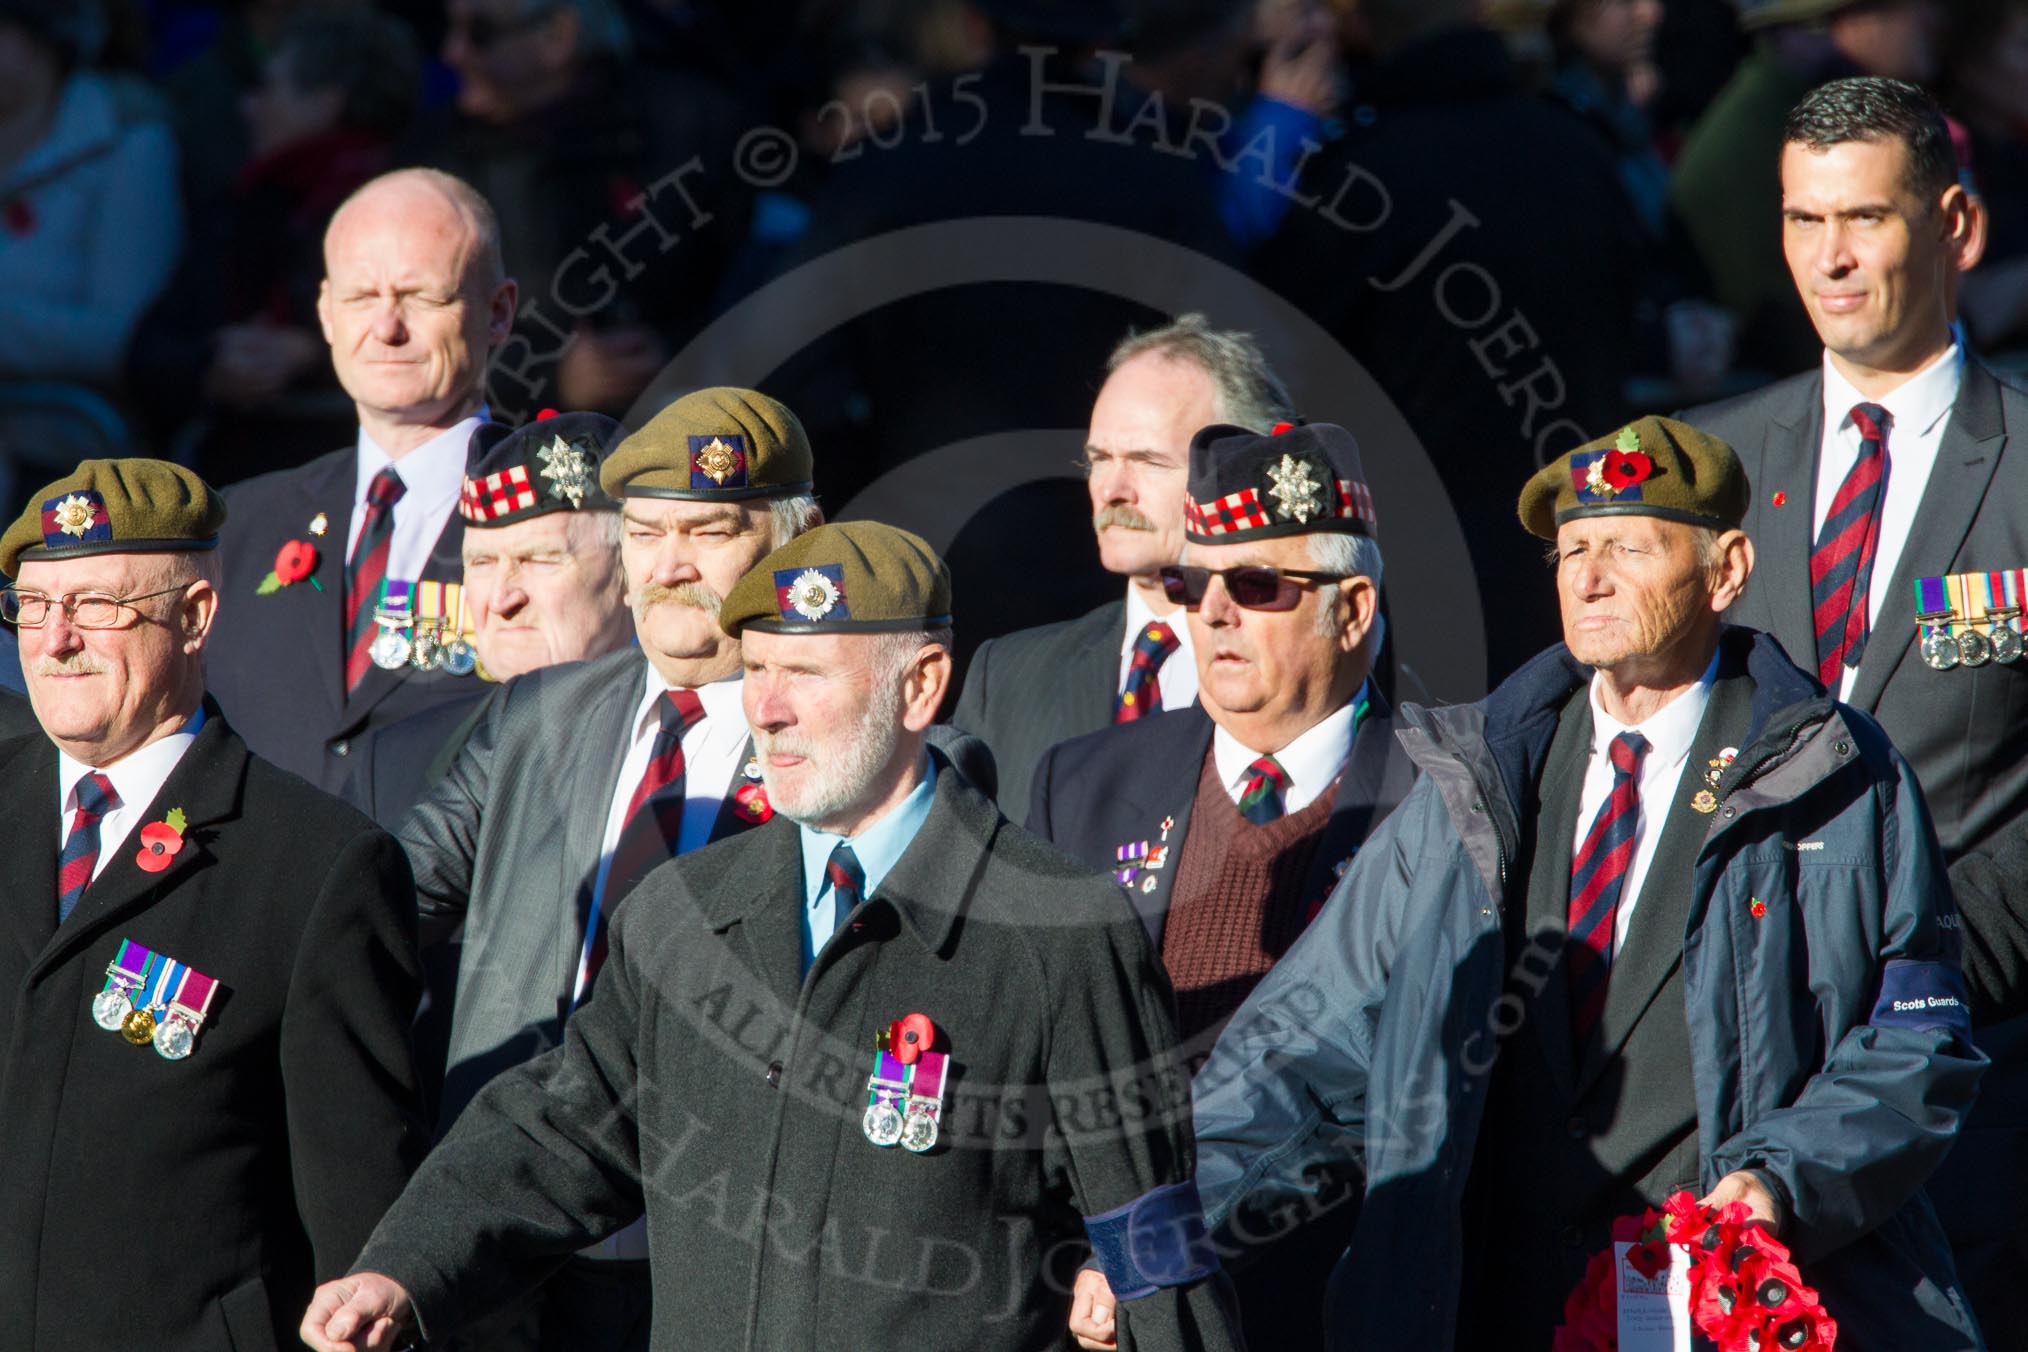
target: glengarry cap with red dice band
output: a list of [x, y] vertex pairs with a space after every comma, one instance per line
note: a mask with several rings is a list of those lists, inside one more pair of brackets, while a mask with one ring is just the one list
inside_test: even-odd
[[813, 492], [813, 456], [803, 425], [785, 405], [757, 391], [732, 387], [713, 387], [695, 391], [669, 404], [615, 448], [600, 470], [601, 485], [611, 497], [715, 501], [789, 497]]
[[458, 513], [471, 528], [498, 528], [550, 513], [583, 510], [618, 510], [620, 503], [600, 486], [601, 465], [620, 439], [621, 424], [601, 414], [586, 412], [559, 413], [546, 409], [520, 428], [485, 422], [473, 430]]
[[1185, 516], [1185, 537], [1195, 544], [1222, 544], [1292, 535], [1330, 532], [1375, 535], [1377, 520], [1355, 437], [1342, 426], [1327, 424], [1281, 424], [1265, 435], [1234, 425], [1211, 425], [1198, 431], [1191, 441]]

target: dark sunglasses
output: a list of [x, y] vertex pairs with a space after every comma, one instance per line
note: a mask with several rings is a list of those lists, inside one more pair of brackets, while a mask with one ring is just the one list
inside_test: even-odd
[[1194, 610], [1200, 606], [1214, 577], [1223, 579], [1228, 593], [1236, 604], [1246, 609], [1266, 611], [1284, 611], [1294, 608], [1299, 598], [1298, 581], [1309, 582], [1339, 581], [1353, 575], [1288, 569], [1257, 565], [1247, 565], [1218, 570], [1188, 566], [1166, 566], [1159, 573], [1166, 596], [1172, 602]]

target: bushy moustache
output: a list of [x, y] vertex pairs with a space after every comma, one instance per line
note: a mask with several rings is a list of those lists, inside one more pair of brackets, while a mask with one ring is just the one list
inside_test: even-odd
[[699, 582], [686, 582], [672, 586], [650, 583], [639, 592], [634, 601], [633, 610], [637, 622], [655, 605], [674, 604], [698, 609], [715, 616], [719, 613], [722, 606], [722, 597], [711, 588]]
[[1093, 519], [1094, 531], [1101, 531], [1114, 526], [1126, 529], [1151, 532], [1157, 529], [1151, 520], [1130, 506], [1123, 504], [1109, 504], [1098, 512]]
[[45, 677], [90, 675], [105, 674], [109, 669], [105, 664], [88, 652], [82, 650], [65, 657], [43, 656], [34, 661], [34, 675]]

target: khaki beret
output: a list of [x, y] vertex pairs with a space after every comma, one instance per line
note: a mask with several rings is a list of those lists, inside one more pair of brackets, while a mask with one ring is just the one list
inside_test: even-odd
[[725, 599], [720, 612], [720, 627], [736, 638], [748, 627], [771, 633], [806, 634], [929, 630], [951, 624], [951, 582], [947, 567], [922, 538], [879, 522], [856, 521], [819, 526], [771, 553], [740, 579]]
[[787, 497], [813, 491], [812, 450], [800, 421], [784, 404], [756, 391], [727, 387], [698, 389], [668, 405], [645, 425], [622, 440], [600, 469], [600, 482], [609, 496], [707, 501]]
[[546, 409], [518, 428], [487, 422], [473, 430], [458, 511], [470, 527], [499, 528], [541, 515], [574, 510], [618, 510], [619, 503], [602, 490], [599, 480], [600, 464], [619, 436], [618, 422], [593, 412], [559, 413]]
[[58, 560], [102, 554], [157, 552], [194, 552], [214, 550], [226, 515], [226, 501], [192, 471], [170, 462], [141, 458], [82, 461], [72, 473], [41, 488], [0, 538], [0, 572], [15, 578], [23, 561]]
[[1738, 528], [1748, 506], [1749, 486], [1739, 458], [1728, 444], [1683, 422], [1648, 415], [1609, 436], [1586, 444], [1539, 470], [1521, 492], [1518, 511], [1523, 525], [1538, 537], [1555, 541], [1558, 527], [1571, 520], [1605, 516], [1648, 516], [1718, 530]]

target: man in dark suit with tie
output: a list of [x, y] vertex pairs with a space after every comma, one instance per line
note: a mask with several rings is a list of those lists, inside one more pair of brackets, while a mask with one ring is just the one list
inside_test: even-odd
[[[398, 833], [414, 866], [426, 942], [462, 923], [463, 937], [439, 1124], [445, 1132], [487, 1081], [562, 1041], [565, 1019], [587, 996], [602, 961], [608, 919], [623, 896], [657, 863], [767, 821], [772, 816], [740, 705], [739, 646], [716, 622], [723, 596], [762, 556], [816, 524], [811, 447], [793, 412], [757, 391], [713, 387], [680, 398], [615, 447], [600, 469], [600, 486], [622, 511], [621, 559], [638, 643], [596, 659], [531, 671], [497, 693], [449, 772], [414, 808]], [[494, 1352], [532, 1344], [542, 1326], [586, 1352], [643, 1346], [649, 1324], [645, 1231], [633, 1226], [568, 1262], [520, 1325], [468, 1331], [468, 1346]]]
[[166, 1352], [224, 1352], [289, 1346], [301, 1305], [316, 1282], [341, 1274], [402, 1186], [425, 1146], [407, 1030], [418, 987], [413, 890], [398, 844], [358, 813], [251, 754], [205, 691], [205, 661], [220, 596], [215, 549], [225, 503], [188, 470], [156, 460], [91, 461], [37, 493], [0, 539], [0, 569], [19, 580], [0, 597], [0, 613], [22, 633], [39, 735], [0, 743], [0, 849], [7, 901], [0, 909], [0, 1294], [0, 1346], [25, 1352], [97, 1352], [126, 1345]]
[[1102, 565], [1127, 579], [1125, 596], [1075, 619], [1025, 630], [984, 642], [972, 657], [952, 722], [988, 743], [996, 762], [1003, 806], [1016, 815], [1026, 810], [1033, 767], [1058, 742], [1163, 710], [1187, 708], [1196, 701], [1197, 681], [1188, 630], [1160, 585], [1157, 570], [1176, 561], [1181, 545], [1190, 438], [1200, 427], [1227, 422], [1262, 432], [1294, 416], [1288, 395], [1249, 334], [1212, 329], [1202, 315], [1188, 314], [1161, 328], [1130, 336], [1114, 349], [1090, 420], [1085, 457], [1093, 519]]
[[471, 666], [443, 663], [441, 651], [414, 640], [431, 625], [424, 599], [459, 579], [461, 522], [455, 513], [473, 431], [480, 423], [485, 365], [513, 322], [517, 286], [502, 271], [497, 225], [484, 199], [458, 179], [429, 169], [388, 174], [363, 186], [335, 212], [325, 238], [326, 274], [317, 306], [336, 372], [360, 415], [358, 443], [300, 466], [251, 479], [234, 488], [232, 521], [221, 544], [223, 606], [213, 654], [213, 690], [257, 752], [334, 793], [345, 787], [353, 738], [475, 689]]
[[[1124, 884], [1162, 958], [1174, 989], [1185, 1052], [1199, 1065], [1230, 1014], [1306, 927], [1365, 839], [1414, 783], [1414, 768], [1394, 737], [1393, 710], [1368, 677], [1385, 630], [1378, 614], [1382, 561], [1357, 445], [1344, 428], [1317, 423], [1267, 436], [1227, 424], [1202, 428], [1190, 444], [1183, 563], [1161, 572], [1188, 624], [1206, 700], [1198, 707], [1081, 736], [1045, 752], [1034, 778], [1028, 827]], [[1250, 1344], [1297, 1349], [1320, 1342], [1319, 1308], [1312, 1296], [1344, 1242], [1350, 1212], [1341, 1207], [1291, 1237], [1278, 1256], [1243, 1273], [1239, 1288]]]
[[1982, 1026], [2028, 1003], [2028, 986], [2005, 959], [2028, 913], [2028, 873], [2002, 878], [1978, 866], [1978, 854], [2028, 826], [2028, 663], [2018, 659], [2019, 614], [1990, 621], [1983, 612], [2022, 604], [2018, 570], [2028, 566], [2028, 445], [2013, 444], [2028, 428], [2028, 398], [1964, 350], [1950, 324], [1949, 291], [1956, 257], [1973, 223], [1942, 114], [1926, 93], [1897, 81], [1861, 77], [1822, 85], [1790, 113], [1781, 161], [1784, 248], [1795, 284], [1825, 346], [1822, 369], [1683, 417], [1736, 447], [1755, 491], [1743, 522], [1761, 560], [1738, 611], [1741, 622], [1769, 632], [1837, 697], [1876, 717], [1921, 781], [1964, 917], [1966, 974], [1983, 1045], [1995, 1061], [1976, 1112], [1937, 1180], [1936, 1193], [1977, 1310], [1997, 1346], [2028, 1340], [2028, 1293], [2020, 1282], [2028, 1183], [2019, 1162], [2028, 1118], [2028, 1028]]

